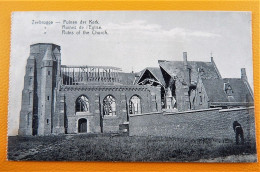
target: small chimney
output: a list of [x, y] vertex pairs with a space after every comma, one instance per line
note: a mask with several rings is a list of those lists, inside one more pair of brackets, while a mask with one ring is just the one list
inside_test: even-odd
[[187, 52], [183, 52], [183, 58], [184, 66], [188, 66], [187, 57]]
[[184, 80], [189, 87], [190, 85], [191, 80], [190, 75], [190, 69], [188, 65], [187, 56], [187, 52], [183, 52], [183, 57], [184, 71]]
[[214, 60], [212, 56], [211, 57], [211, 62], [214, 62]]
[[245, 68], [241, 68], [241, 79], [243, 80], [247, 80], [246, 69]]

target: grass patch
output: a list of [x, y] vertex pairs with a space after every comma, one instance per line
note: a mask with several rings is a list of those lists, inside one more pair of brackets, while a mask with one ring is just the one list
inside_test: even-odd
[[193, 139], [187, 139], [168, 137], [155, 137], [149, 136], [145, 137], [113, 135], [109, 134], [98, 135], [92, 134], [86, 135], [74, 135], [52, 136], [37, 136], [23, 137], [17, 136], [8, 138], [8, 159], [11, 160], [47, 161], [152, 161], [154, 162], [165, 161], [184, 162], [197, 161], [201, 159], [207, 159], [234, 155], [255, 154], [256, 150], [255, 143], [248, 145], [235, 145], [232, 140], [226, 139], [225, 140], [209, 138]]

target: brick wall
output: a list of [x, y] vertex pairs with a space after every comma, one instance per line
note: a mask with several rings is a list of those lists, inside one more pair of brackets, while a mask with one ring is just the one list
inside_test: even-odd
[[235, 138], [235, 134], [233, 130], [233, 123], [236, 119], [242, 126], [244, 131], [245, 139], [250, 137], [253, 141], [255, 138], [255, 127], [254, 112], [254, 108], [246, 108], [232, 109], [222, 110], [215, 108], [214, 109], [198, 110], [175, 113], [169, 113], [165, 114], [161, 113], [150, 113], [139, 115], [131, 115], [129, 125], [129, 133], [132, 137], [134, 135], [141, 136], [145, 136], [149, 135], [158, 136], [169, 136], [187, 138], [226, 138], [233, 139]]
[[[132, 96], [138, 95], [141, 100], [141, 113], [149, 113], [151, 109], [155, 109], [155, 111], [161, 110], [160, 96], [160, 92], [157, 88], [146, 86], [125, 86], [121, 85], [115, 86], [99, 86], [75, 85], [73, 86], [66, 86], [62, 88], [62, 92], [65, 96], [65, 110], [64, 110], [67, 121], [65, 119], [67, 133], [78, 133], [78, 121], [80, 118], [84, 118], [88, 120], [87, 127], [88, 125], [87, 131], [91, 133], [97, 133], [101, 132], [101, 124], [103, 128], [103, 132], [119, 132], [119, 125], [124, 123], [128, 121], [128, 116], [129, 110], [127, 107], [129, 106], [129, 102]], [[103, 102], [104, 98], [109, 95], [112, 95], [116, 101], [116, 116], [106, 116], [101, 119], [101, 116], [103, 116]], [[75, 112], [75, 104], [76, 100], [80, 95], [84, 95], [88, 98], [89, 104], [89, 112]], [[157, 108], [152, 108], [155, 106]]]

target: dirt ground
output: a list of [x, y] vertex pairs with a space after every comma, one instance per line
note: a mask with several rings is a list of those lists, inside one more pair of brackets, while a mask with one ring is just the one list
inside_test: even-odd
[[183, 162], [254, 162], [257, 160], [255, 143], [243, 145], [235, 145], [234, 141], [227, 139], [223, 140], [210, 138], [190, 139], [175, 138], [169, 137], [149, 137], [125, 136], [114, 134], [101, 135], [89, 134], [84, 134], [80, 135], [47, 136], [32, 136], [28, 137], [12, 136], [8, 138], [8, 160], [37, 161], [139, 161], [158, 162], [162, 161]]
[[224, 157], [220, 157], [208, 159], [202, 159], [196, 162], [256, 162], [257, 158], [257, 155], [255, 154], [245, 155], [241, 154], [243, 155], [232, 155]]

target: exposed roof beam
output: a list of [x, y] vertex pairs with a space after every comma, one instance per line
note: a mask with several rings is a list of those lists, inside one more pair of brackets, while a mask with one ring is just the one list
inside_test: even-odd
[[84, 65], [86, 66], [72, 65], [61, 65], [62, 68], [93, 68], [106, 69], [106, 70], [109, 69], [113, 69], [118, 71], [122, 71], [122, 69], [117, 67], [107, 66], [90, 66]]

